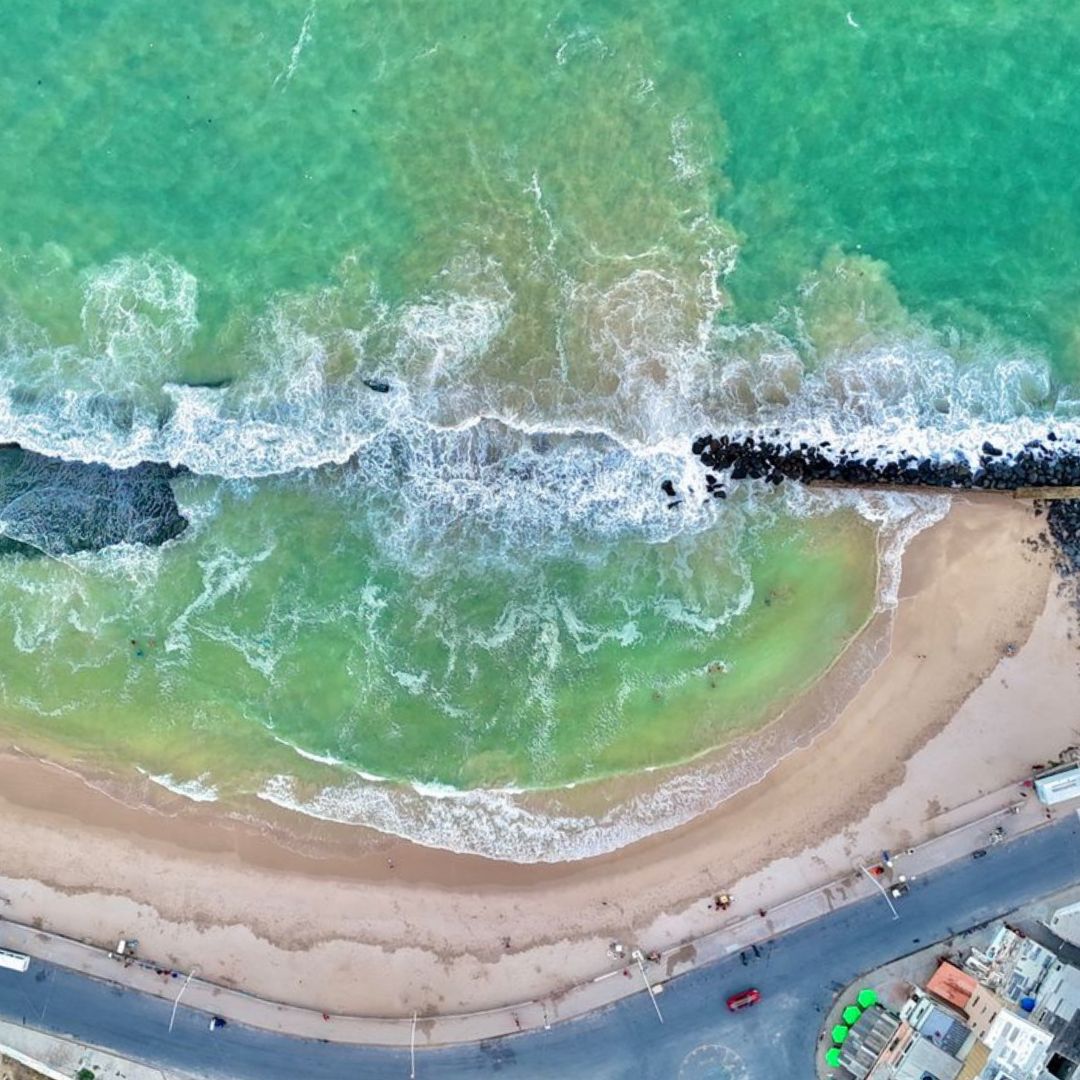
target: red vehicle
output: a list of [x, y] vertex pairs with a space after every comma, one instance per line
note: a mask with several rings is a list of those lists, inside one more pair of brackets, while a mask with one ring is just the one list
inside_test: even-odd
[[753, 1005], [760, 1001], [761, 995], [757, 989], [749, 989], [727, 998], [727, 1006], [730, 1011], [735, 1012]]

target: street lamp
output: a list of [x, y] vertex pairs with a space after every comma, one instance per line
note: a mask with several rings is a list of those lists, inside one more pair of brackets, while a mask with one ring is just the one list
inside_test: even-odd
[[191, 980], [199, 969], [197, 965], [190, 970], [175, 999], [170, 1019], [168, 1032], [172, 1032], [179, 1001]]
[[644, 964], [644, 958], [639, 948], [632, 951], [632, 958], [636, 960], [642, 975], [651, 1000], [659, 1020], [663, 1025], [664, 1021], [656, 999], [655, 993], [649, 981]]
[[887, 892], [874, 875], [864, 866], [860, 865], [860, 869], [871, 881], [882, 895], [891, 910], [894, 920], [898, 920], [900, 916], [897, 912]]

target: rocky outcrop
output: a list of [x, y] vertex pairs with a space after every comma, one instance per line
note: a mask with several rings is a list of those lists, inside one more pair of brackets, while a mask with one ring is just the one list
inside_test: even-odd
[[99, 549], [122, 543], [158, 545], [181, 534], [189, 523], [181, 514], [170, 482], [185, 470], [162, 464], [145, 462], [128, 469], [113, 469], [101, 463], [69, 462], [27, 451], [14, 444], [0, 445], [0, 553], [46, 554], [55, 556]]

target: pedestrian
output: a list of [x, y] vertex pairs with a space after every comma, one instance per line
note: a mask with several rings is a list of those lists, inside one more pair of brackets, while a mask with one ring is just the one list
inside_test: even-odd
[[767, 911], [763, 908], [758, 908], [758, 915], [764, 919], [767, 915]]
[[330, 1017], [328, 1013], [323, 1011], [322, 1015], [322, 1019], [325, 1021], [329, 1021]]

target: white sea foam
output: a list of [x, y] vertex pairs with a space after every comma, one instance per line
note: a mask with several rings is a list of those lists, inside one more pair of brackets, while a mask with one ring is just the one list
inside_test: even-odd
[[277, 86], [280, 82], [284, 89], [292, 79], [298, 67], [302, 53], [309, 42], [311, 37], [311, 27], [316, 11], [316, 6], [313, 2], [306, 13], [297, 38], [291, 50], [289, 60], [286, 66], [275, 78], [272, 85]]
[[184, 781], [175, 779], [171, 774], [151, 774], [141, 769], [140, 770], [150, 781], [174, 793], [196, 802], [213, 802], [218, 800], [219, 796], [218, 790], [209, 780], [208, 774], [203, 774], [196, 778]]

